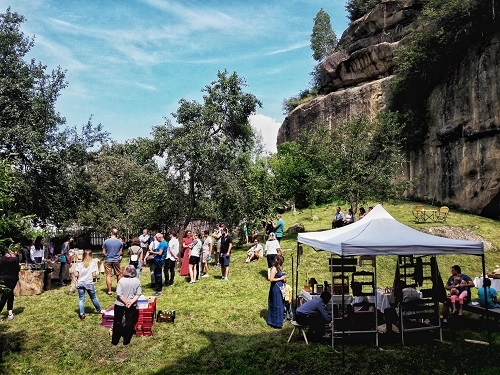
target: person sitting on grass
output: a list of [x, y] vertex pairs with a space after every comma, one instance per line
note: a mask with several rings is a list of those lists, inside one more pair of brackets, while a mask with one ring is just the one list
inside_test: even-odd
[[247, 251], [247, 259], [246, 257], [245, 263], [249, 263], [254, 260], [258, 260], [263, 257], [263, 248], [261, 244], [259, 243], [258, 239], [254, 239], [254, 243], [252, 247]]
[[485, 277], [482, 287], [478, 289], [478, 294], [480, 306], [490, 309], [496, 308], [500, 308], [500, 304], [498, 304], [497, 295], [497, 291], [491, 287], [491, 279]]

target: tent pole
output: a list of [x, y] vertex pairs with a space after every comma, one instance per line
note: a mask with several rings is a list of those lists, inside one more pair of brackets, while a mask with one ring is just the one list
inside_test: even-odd
[[[487, 294], [486, 285], [485, 287], [484, 282], [485, 279], [488, 275], [486, 273], [485, 258], [484, 251], [481, 257], [482, 263], [483, 277], [483, 281], [484, 295], [486, 299]], [[487, 337], [490, 349], [491, 347], [491, 334], [489, 320], [488, 314], [486, 314], [486, 319]], [[488, 311], [488, 307], [486, 303], [485, 307]]]

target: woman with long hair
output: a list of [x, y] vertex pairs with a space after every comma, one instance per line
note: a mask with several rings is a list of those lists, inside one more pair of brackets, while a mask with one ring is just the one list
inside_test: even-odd
[[[128, 345], [135, 331], [134, 328], [138, 318], [137, 308], [137, 299], [141, 296], [142, 292], [140, 281], [136, 276], [136, 268], [132, 265], [128, 265], [123, 273], [123, 277], [118, 282], [116, 290], [117, 296], [114, 307], [114, 313], [112, 337], [111, 343], [116, 346], [123, 335], [123, 345]], [[124, 315], [125, 317], [125, 323], [122, 322]]]
[[20, 267], [18, 255], [13, 252], [9, 250], [4, 254], [0, 260], [0, 281], [2, 281], [3, 285], [6, 289], [1, 291], [0, 304], [0, 313], [7, 303], [8, 314], [7, 319], [10, 320], [14, 319], [13, 307], [14, 299], [14, 289], [18, 283]]
[[98, 271], [97, 265], [93, 260], [93, 255], [91, 250], [87, 249], [84, 250], [82, 262], [77, 263], [75, 271], [75, 275], [77, 279], [77, 287], [79, 299], [79, 315], [81, 320], [85, 319], [85, 296], [87, 291], [97, 312], [103, 314], [106, 312], [101, 307], [97, 298], [93, 280], [96, 276]]
[[190, 246], [193, 241], [192, 235], [190, 230], [185, 231], [185, 235], [182, 240], [182, 261], [180, 271], [180, 275], [183, 276], [188, 276], [190, 275], [189, 268]]
[[268, 280], [270, 283], [270, 287], [268, 299], [268, 307], [267, 324], [273, 328], [282, 328], [284, 320], [284, 297], [281, 289], [284, 285], [284, 280], [286, 283], [286, 276], [281, 268], [284, 262], [284, 259], [282, 255], [277, 255], [274, 259], [272, 268], [271, 268]]
[[42, 236], [37, 236], [34, 243], [31, 247], [30, 252], [30, 257], [32, 262], [35, 263], [39, 263], [37, 264], [43, 263], [45, 254], [44, 241], [44, 237]]

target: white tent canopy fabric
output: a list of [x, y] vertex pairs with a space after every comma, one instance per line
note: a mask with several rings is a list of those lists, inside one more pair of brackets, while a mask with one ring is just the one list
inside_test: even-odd
[[484, 255], [484, 246], [482, 242], [451, 239], [427, 234], [409, 227], [395, 220], [379, 203], [362, 219], [352, 224], [339, 228], [318, 232], [298, 233], [298, 243], [309, 245], [317, 250], [324, 250], [342, 256], [377, 255], [424, 255], [447, 254], [461, 254]]

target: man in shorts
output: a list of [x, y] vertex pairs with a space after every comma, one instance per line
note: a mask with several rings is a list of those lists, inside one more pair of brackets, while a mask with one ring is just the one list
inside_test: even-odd
[[117, 282], [121, 279], [121, 273], [120, 262], [122, 258], [123, 248], [123, 244], [121, 240], [117, 238], [117, 229], [112, 229], [110, 234], [110, 238], [105, 240], [102, 246], [102, 252], [104, 256], [104, 265], [106, 277], [107, 294], [112, 296], [112, 276], [116, 274]]
[[221, 267], [222, 277], [221, 279], [227, 281], [228, 279], [230, 260], [230, 256], [232, 248], [232, 238], [228, 234], [228, 230], [225, 226], [222, 230], [221, 247], [219, 258], [220, 263]]

